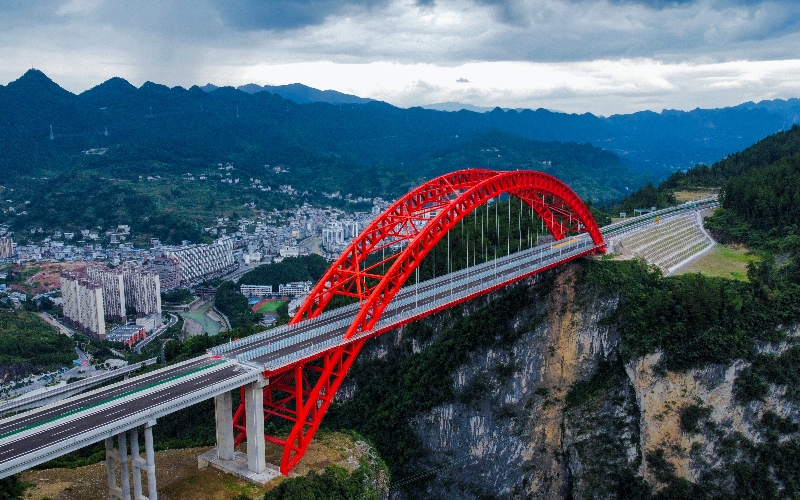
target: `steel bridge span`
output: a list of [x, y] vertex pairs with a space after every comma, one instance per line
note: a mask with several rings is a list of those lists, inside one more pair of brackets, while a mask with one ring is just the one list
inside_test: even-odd
[[[397, 201], [360, 234], [322, 278], [290, 325], [273, 329], [215, 348], [206, 355], [0, 421], [0, 477], [5, 477], [105, 438], [110, 492], [114, 498], [130, 498], [130, 484], [127, 474], [121, 474], [122, 485], [116, 485], [115, 466], [127, 471], [127, 443], [130, 438], [135, 498], [142, 498], [141, 474], [148, 474], [149, 498], [155, 498], [155, 466], [153, 460], [151, 426], [162, 416], [210, 398], [215, 398], [218, 447], [207, 461], [255, 480], [271, 476], [265, 462], [265, 441], [284, 447], [280, 473], [287, 474], [301, 459], [349, 367], [367, 339], [414, 320], [552, 268], [579, 257], [605, 251], [605, 238], [644, 227], [660, 217], [698, 208], [694, 205], [672, 208], [599, 229], [583, 203], [566, 185], [546, 174], [525, 171], [509, 172], [466, 170], [442, 176], [422, 185]], [[555, 237], [555, 241], [410, 286], [402, 287], [425, 256], [456, 224], [474, 209], [503, 194], [510, 194], [528, 205]], [[265, 416], [292, 421], [293, 429], [288, 438], [264, 435]], [[359, 303], [326, 312], [325, 307], [335, 295], [358, 298]], [[387, 248], [400, 249], [377, 263], [367, 264], [367, 256]], [[145, 435], [145, 458], [138, 455], [138, 431], [141, 427]], [[231, 390], [240, 389], [242, 403], [235, 410], [231, 404]], [[234, 449], [245, 438], [248, 444], [246, 457]]]

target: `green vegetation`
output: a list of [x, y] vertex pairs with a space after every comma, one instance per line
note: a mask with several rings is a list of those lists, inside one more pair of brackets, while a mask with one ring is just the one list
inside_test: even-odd
[[379, 493], [369, 486], [374, 480], [372, 472], [366, 463], [362, 463], [356, 470], [351, 473], [336, 465], [329, 465], [321, 474], [311, 471], [305, 476], [285, 480], [264, 495], [264, 500], [344, 500], [351, 499], [368, 500], [381, 498]]
[[162, 292], [161, 294], [162, 304], [188, 304], [192, 302], [195, 298], [192, 294], [189, 289], [177, 289], [167, 292]]
[[729, 156], [711, 166], [699, 165], [685, 172], [676, 172], [657, 187], [649, 184], [625, 198], [620, 204], [610, 210], [614, 213], [620, 211], [631, 213], [633, 208], [656, 206], [662, 208], [675, 203], [674, 192], [681, 189], [701, 189], [721, 186], [721, 208], [704, 224], [723, 242], [743, 243], [749, 247], [766, 253], [787, 252], [797, 252], [800, 248], [800, 126], [794, 124], [790, 130], [774, 134], [740, 152]]
[[24, 311], [9, 312], [8, 310], [0, 310], [0, 366], [6, 366], [14, 364], [24, 365], [29, 370], [37, 371], [57, 368], [70, 365], [75, 356], [74, 343], [72, 339], [60, 333], [35, 314]]
[[598, 203], [619, 199], [625, 192], [625, 186], [638, 185], [642, 183], [625, 167], [617, 156], [609, 151], [594, 147], [590, 144], [533, 141], [504, 133], [493, 132], [470, 142], [453, 152], [422, 162], [417, 168], [422, 177], [431, 177], [466, 168], [486, 168], [494, 170], [536, 170], [552, 175], [566, 183], [583, 198]]
[[741, 281], [747, 281], [747, 268], [749, 263], [759, 261], [760, 257], [744, 248], [726, 245], [716, 245], [712, 250], [679, 270], [676, 275], [699, 273], [709, 277], [715, 277], [726, 278]]
[[660, 350], [664, 351], [663, 363], [667, 369], [682, 370], [708, 363], [727, 363], [738, 358], [752, 359], [756, 352], [756, 342], [780, 340], [783, 335], [777, 327], [800, 320], [800, 266], [796, 261], [780, 269], [776, 268], [774, 260], [767, 259], [762, 262], [750, 264], [748, 271], [750, 284], [692, 274], [666, 278], [638, 261], [588, 261], [583, 278], [585, 283], [594, 287], [602, 294], [619, 296], [618, 308], [608, 320], [618, 328], [622, 336], [621, 353], [627, 360]]
[[607, 392], [619, 382], [619, 377], [624, 375], [624, 367], [620, 360], [611, 361], [609, 360], [603, 360], [599, 365], [590, 378], [586, 380], [580, 380], [571, 385], [566, 395], [565, 401], [567, 410], [578, 408], [589, 404], [606, 395]]
[[257, 320], [257, 316], [252, 312], [246, 297], [239, 293], [235, 283], [228, 281], [224, 281], [219, 287], [215, 299], [215, 307], [220, 311], [227, 316], [232, 328], [242, 328], [252, 324]]
[[797, 368], [800, 364], [800, 345], [795, 345], [779, 355], [762, 353], [755, 356], [752, 365], [744, 369], [737, 378], [734, 390], [735, 397], [743, 403], [764, 399], [769, 393], [769, 384], [785, 387], [784, 399], [795, 402], [800, 401], [800, 373]]
[[267, 302], [263, 304], [257, 309], [256, 313], [260, 314], [277, 312], [283, 305], [287, 304], [287, 301], [283, 300], [273, 300]]
[[22, 500], [24, 497], [24, 491], [33, 485], [20, 481], [18, 475], [13, 475], [0, 480], [0, 499], [7, 500]]
[[278, 292], [278, 286], [289, 282], [308, 281], [316, 282], [327, 270], [329, 265], [324, 258], [315, 254], [307, 256], [285, 258], [282, 262], [260, 266], [244, 274], [239, 280], [239, 284], [262, 285], [272, 285], [274, 291]]
[[183, 342], [176, 340], [171, 340], [166, 343], [164, 350], [167, 364], [171, 364], [189, 359], [203, 354], [210, 348], [230, 342], [233, 338], [242, 338], [259, 332], [265, 329], [256, 325], [250, 324], [242, 327], [236, 327], [231, 330], [222, 332], [215, 335], [210, 335], [206, 334], [193, 336], [187, 339]]
[[629, 218], [634, 215], [634, 210], [641, 208], [649, 209], [653, 207], [660, 209], [676, 204], [674, 196], [671, 191], [665, 187], [666, 181], [657, 188], [650, 182], [638, 190], [625, 197], [620, 203], [611, 209], [611, 214], [616, 217], [621, 212], [625, 212]]
[[696, 402], [696, 403], [687, 405], [681, 408], [679, 415], [680, 419], [680, 426], [683, 432], [690, 434], [698, 434], [701, 430], [701, 423], [704, 421], [709, 419], [712, 413], [713, 409]]
[[[800, 249], [800, 154], [792, 157], [785, 158], [774, 164], [752, 169], [742, 175], [728, 179], [722, 189], [722, 208], [706, 225], [711, 229], [716, 230], [732, 240], [743, 242], [753, 248], [786, 251]], [[800, 138], [800, 126], [795, 134]]]
[[649, 453], [646, 457], [649, 469], [664, 487], [657, 494], [652, 494], [649, 488], [641, 490], [640, 496], [632, 498], [659, 500], [694, 500], [747, 499], [766, 500], [788, 498], [797, 498], [800, 494], [800, 472], [796, 465], [800, 459], [800, 442], [797, 438], [781, 439], [796, 430], [796, 426], [767, 411], [762, 419], [764, 442], [754, 443], [737, 432], [721, 439], [718, 446], [722, 462], [719, 466], [703, 468], [696, 483], [677, 477], [675, 469], [666, 459], [665, 450], [659, 448]]
[[613, 359], [602, 360], [589, 379], [573, 383], [566, 394], [565, 421], [574, 439], [573, 445], [583, 467], [582, 473], [577, 478], [575, 488], [582, 489], [584, 498], [616, 498], [622, 499], [641, 498], [638, 493], [650, 491], [643, 479], [634, 474], [641, 461], [641, 456], [629, 456], [630, 450], [638, 447], [640, 416], [635, 393], [625, 372], [623, 362], [613, 353], [609, 353]]

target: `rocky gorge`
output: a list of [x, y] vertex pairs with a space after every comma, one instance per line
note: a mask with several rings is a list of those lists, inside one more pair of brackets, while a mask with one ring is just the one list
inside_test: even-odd
[[[754, 399], [743, 396], [742, 373], [768, 357], [777, 361], [797, 353], [798, 328], [780, 325], [772, 342], [755, 341], [753, 353], [721, 363], [696, 363], [682, 370], [671, 367], [664, 348], [641, 355], [631, 355], [630, 327], [613, 320], [622, 299], [619, 291], [591, 283], [592, 266], [610, 266], [614, 263], [583, 261], [484, 297], [389, 333], [368, 343], [341, 391], [327, 426], [350, 426], [373, 440], [393, 471], [391, 498], [535, 499], [640, 498], [736, 498], [750, 492], [749, 498], [796, 498], [799, 493], [797, 465], [800, 409], [783, 384], [766, 383], [767, 392]], [[369, 415], [371, 422], [358, 421], [358, 415]]]

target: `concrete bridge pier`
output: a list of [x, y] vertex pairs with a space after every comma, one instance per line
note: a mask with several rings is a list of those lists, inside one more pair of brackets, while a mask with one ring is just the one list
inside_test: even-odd
[[258, 381], [248, 385], [245, 389], [245, 401], [247, 436], [247, 462], [248, 470], [257, 473], [263, 473], [266, 469], [264, 422], [263, 389], [269, 382], [261, 376]]
[[[145, 457], [140, 456], [139, 443], [139, 427], [132, 428], [128, 433], [122, 432], [116, 435], [117, 446], [114, 448], [114, 437], [105, 438], [107, 472], [109, 491], [109, 498], [113, 500], [157, 500], [155, 468], [155, 456], [153, 443], [152, 426], [156, 424], [154, 420], [146, 423], [143, 427], [145, 446]], [[133, 482], [133, 496], [131, 496], [131, 484], [128, 463], [128, 441], [130, 441]], [[143, 495], [142, 482], [142, 471], [147, 472], [148, 496]], [[119, 469], [120, 485], [117, 484], [117, 469]]]
[[263, 391], [270, 381], [261, 376], [258, 381], [245, 385], [244, 390], [247, 434], [246, 438], [247, 453], [236, 451], [234, 446], [233, 409], [231, 393], [227, 392], [214, 397], [217, 447], [199, 456], [198, 468], [212, 467], [258, 485], [263, 485], [280, 474], [277, 466], [266, 463], [264, 428]]

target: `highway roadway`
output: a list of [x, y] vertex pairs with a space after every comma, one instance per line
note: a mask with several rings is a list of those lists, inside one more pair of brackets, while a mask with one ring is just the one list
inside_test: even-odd
[[100, 439], [141, 424], [257, 379], [258, 374], [233, 363], [204, 356], [171, 367], [146, 374], [43, 408], [0, 421], [0, 478], [87, 445]]
[[[407, 321], [412, 314], [425, 315], [434, 304], [436, 309], [442, 309], [467, 297], [479, 294], [486, 288], [495, 288], [505, 282], [516, 280], [518, 276], [532, 274], [542, 268], [548, 268], [581, 254], [592, 252], [596, 247], [587, 234], [542, 245], [461, 270], [442, 277], [407, 286], [400, 290], [384, 311], [377, 329], [364, 334], [373, 335], [395, 327]], [[321, 315], [314, 319], [267, 332], [256, 342], [249, 338], [218, 347], [211, 351], [227, 358], [245, 362], [268, 371], [296, 362], [300, 359], [289, 359], [293, 353], [303, 352], [305, 357], [315, 357], [343, 338], [358, 307], [356, 303]]]

